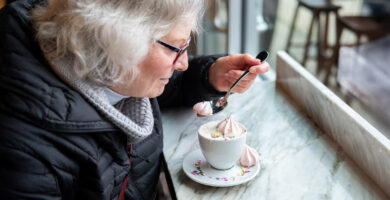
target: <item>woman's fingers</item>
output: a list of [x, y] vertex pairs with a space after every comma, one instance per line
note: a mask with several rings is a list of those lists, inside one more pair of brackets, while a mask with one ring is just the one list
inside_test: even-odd
[[230, 63], [232, 67], [231, 69], [243, 69], [249, 66], [259, 65], [260, 63], [261, 62], [257, 59], [248, 54], [235, 54], [233, 55], [227, 56], [228, 60], [229, 58], [229, 63]]
[[268, 63], [267, 62], [263, 62], [259, 65], [256, 65], [251, 67], [249, 70], [251, 73], [256, 74], [262, 74], [268, 71], [270, 67]]
[[[233, 90], [233, 92], [242, 93], [246, 91], [252, 84], [254, 81], [256, 77], [256, 74], [254, 77], [250, 77], [246, 80], [242, 79], [236, 86]], [[237, 78], [227, 78], [226, 81], [227, 86], [230, 88], [237, 80]]]
[[[230, 70], [229, 72], [224, 75], [229, 79], [234, 79], [236, 80], [241, 77], [241, 75], [245, 72], [241, 70]], [[251, 80], [255, 78], [256, 78], [256, 74], [249, 73], [248, 75], [244, 77], [241, 81], [246, 81]]]
[[211, 66], [209, 73], [209, 78], [210, 82], [216, 90], [221, 91], [227, 91], [239, 78], [247, 69], [251, 72], [247, 76], [243, 78], [233, 91], [240, 93], [246, 91], [254, 81], [258, 74], [266, 73], [269, 69], [269, 64], [265, 61], [260, 63], [260, 60], [253, 57], [247, 54], [237, 54], [234, 55], [218, 58], [216, 62]]

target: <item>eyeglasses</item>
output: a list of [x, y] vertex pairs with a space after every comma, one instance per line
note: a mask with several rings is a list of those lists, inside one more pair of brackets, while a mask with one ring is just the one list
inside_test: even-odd
[[177, 54], [173, 62], [173, 66], [174, 65], [181, 55], [188, 49], [191, 39], [191, 37], [189, 37], [187, 41], [186, 42], [186, 43], [182, 48], [178, 48], [164, 42], [160, 40], [156, 40], [156, 42], [173, 51], [177, 53]]

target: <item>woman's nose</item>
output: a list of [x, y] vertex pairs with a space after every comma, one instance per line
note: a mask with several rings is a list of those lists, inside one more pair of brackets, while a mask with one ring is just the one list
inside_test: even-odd
[[178, 59], [174, 65], [174, 69], [180, 71], [186, 71], [188, 67], [188, 57], [187, 52], [184, 52]]

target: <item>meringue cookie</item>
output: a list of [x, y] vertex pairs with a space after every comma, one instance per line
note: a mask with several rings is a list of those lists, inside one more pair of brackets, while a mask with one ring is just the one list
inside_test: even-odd
[[221, 133], [224, 133], [226, 136], [231, 138], [235, 136], [239, 136], [243, 131], [242, 129], [234, 119], [232, 116], [230, 116], [228, 117], [222, 121], [217, 125], [217, 131]]
[[208, 116], [212, 115], [212, 109], [210, 103], [206, 101], [202, 101], [204, 102], [200, 102], [194, 105], [193, 108], [194, 112], [198, 114], [199, 115], [204, 116]]
[[252, 148], [247, 145], [246, 145], [242, 153], [240, 158], [240, 162], [242, 166], [249, 167], [253, 166], [257, 164], [259, 160], [259, 156], [256, 150]]

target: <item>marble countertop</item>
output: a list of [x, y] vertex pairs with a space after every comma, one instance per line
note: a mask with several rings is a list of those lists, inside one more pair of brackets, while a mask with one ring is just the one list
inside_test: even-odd
[[[164, 153], [175, 190], [178, 199], [313, 199], [388, 199], [388, 197], [344, 152], [342, 148], [327, 134], [322, 131], [302, 110], [292, 102], [277, 85], [275, 81], [262, 82], [258, 81], [245, 94], [235, 94], [230, 97], [228, 108], [214, 116], [206, 118], [198, 118], [191, 108], [187, 108], [163, 111], [164, 145]], [[257, 150], [260, 155], [261, 171], [254, 179], [241, 185], [224, 188], [213, 187], [202, 185], [191, 180], [182, 170], [182, 163], [185, 156], [200, 148], [197, 136], [197, 129], [203, 124], [212, 120], [221, 120], [232, 114], [237, 121], [245, 125], [248, 129], [247, 144]]]

